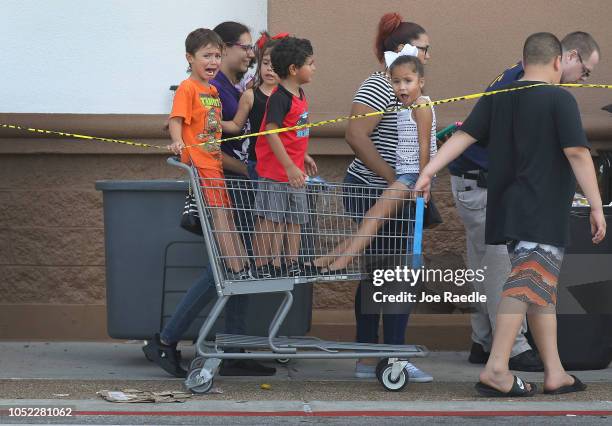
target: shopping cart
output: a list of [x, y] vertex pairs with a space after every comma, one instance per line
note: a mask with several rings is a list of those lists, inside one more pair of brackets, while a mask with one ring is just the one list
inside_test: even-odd
[[[375, 202], [380, 193], [368, 186], [330, 183], [317, 179], [309, 179], [302, 190], [307, 203], [300, 208], [291, 205], [281, 211], [271, 202], [268, 208], [253, 208], [257, 191], [272, 192], [272, 201], [277, 193], [291, 191], [288, 185], [264, 186], [261, 182], [238, 179], [209, 180], [199, 177], [197, 169], [171, 158], [167, 162], [187, 171], [197, 204], [206, 247], [215, 281], [218, 298], [200, 329], [196, 345], [197, 355], [191, 363], [184, 385], [194, 393], [206, 393], [212, 388], [214, 378], [223, 359], [272, 359], [282, 363], [295, 359], [329, 359], [380, 358], [376, 371], [377, 379], [389, 391], [399, 391], [405, 387], [409, 378], [405, 367], [409, 358], [427, 356], [425, 346], [373, 344], [325, 341], [314, 337], [278, 337], [277, 333], [292, 305], [294, 287], [308, 283], [354, 281], [364, 278], [363, 267], [368, 255], [395, 255], [402, 252], [406, 264], [416, 269], [421, 267], [421, 245], [424, 202], [423, 197], [415, 197], [413, 192], [401, 194], [403, 207], [381, 220], [393, 224], [363, 238], [378, 236], [374, 241], [378, 247], [353, 253], [333, 254], [333, 249], [354, 236], [362, 215], [355, 213], [355, 203], [369, 203], [361, 207], [363, 212]], [[207, 337], [229, 298], [235, 295], [265, 293], [282, 292], [284, 297], [269, 326], [267, 337], [227, 334], [218, 334], [210, 341]], [[248, 252], [242, 256], [228, 256], [221, 247], [222, 238], [231, 239], [232, 234], [239, 234]], [[216, 206], [217, 202], [210, 202], [210, 192], [205, 197], [202, 187], [206, 190], [217, 187], [226, 188], [232, 199], [231, 206]], [[279, 224], [279, 217], [296, 217], [289, 214], [299, 214], [302, 224], [297, 228], [290, 223], [285, 224], [281, 231], [260, 226], [263, 220], [272, 218]], [[222, 209], [234, 218], [235, 230], [215, 229], [213, 220]], [[344, 257], [349, 260], [347, 268], [331, 271], [323, 267], [314, 266], [316, 262]], [[238, 274], [227, 267], [232, 261], [251, 266], [249, 274]], [[243, 352], [224, 352], [224, 348], [244, 349]], [[275, 258], [277, 266], [267, 265], [270, 257]], [[270, 266], [263, 275], [261, 264]], [[295, 247], [295, 240], [299, 240], [299, 251]]]

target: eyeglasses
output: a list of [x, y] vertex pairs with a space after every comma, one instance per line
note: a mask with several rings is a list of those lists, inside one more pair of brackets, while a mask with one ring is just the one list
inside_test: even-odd
[[244, 50], [245, 52], [254, 51], [255, 46], [253, 45], [249, 45], [238, 43], [226, 43], [226, 45], [231, 46], [237, 46]]
[[427, 55], [428, 51], [430, 51], [431, 46], [429, 45], [425, 46], [414, 46], [418, 49], [423, 51], [424, 56]]
[[581, 64], [582, 68], [582, 77], [587, 78], [590, 76], [591, 70], [588, 69], [585, 65], [583, 61], [579, 52], [577, 50], [576, 53]]

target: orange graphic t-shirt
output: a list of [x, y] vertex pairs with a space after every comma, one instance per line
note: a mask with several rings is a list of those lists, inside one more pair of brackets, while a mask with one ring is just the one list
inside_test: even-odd
[[186, 146], [196, 145], [205, 142], [211, 142], [193, 148], [183, 149], [181, 156], [181, 160], [186, 163], [193, 162], [197, 168], [218, 170], [222, 171], [222, 161], [220, 143], [212, 141], [220, 140], [222, 129], [221, 125], [222, 113], [221, 103], [217, 89], [213, 85], [206, 86], [191, 79], [186, 79], [179, 86], [175, 94], [170, 118], [177, 117], [183, 117], [182, 138]]

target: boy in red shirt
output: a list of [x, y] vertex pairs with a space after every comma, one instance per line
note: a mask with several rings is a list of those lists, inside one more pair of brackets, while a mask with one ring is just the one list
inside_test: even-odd
[[[301, 225], [306, 223], [307, 198], [304, 187], [307, 174], [316, 174], [316, 165], [313, 159], [307, 155], [309, 128], [258, 137], [256, 144], [257, 172], [260, 177], [255, 200], [257, 213], [259, 217], [256, 225], [253, 246], [258, 278], [267, 278], [278, 274], [282, 265], [280, 252], [286, 235], [286, 267], [288, 276], [297, 276], [301, 274], [298, 259], [301, 237]], [[279, 85], [270, 96], [262, 123], [262, 131], [308, 124], [308, 104], [301, 86], [311, 81], [315, 69], [312, 46], [309, 40], [292, 37], [286, 37], [277, 44], [271, 53], [272, 67], [281, 80]]]

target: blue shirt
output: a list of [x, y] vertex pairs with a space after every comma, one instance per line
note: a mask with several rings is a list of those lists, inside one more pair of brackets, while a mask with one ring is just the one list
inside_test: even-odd
[[[222, 106], [222, 117], [223, 121], [229, 121], [233, 119], [236, 114], [241, 93], [228, 78], [220, 70], [214, 79], [209, 82], [218, 90]], [[221, 148], [223, 152], [242, 161], [246, 159], [246, 148], [248, 145], [248, 139], [244, 139], [221, 143]], [[224, 138], [233, 136], [237, 136], [223, 132], [222, 137]]]
[[[477, 170], [481, 169], [487, 171], [489, 166], [487, 149], [480, 144], [472, 144], [462, 155], [449, 164], [449, 171], [455, 175], [460, 175], [469, 171]], [[519, 61], [518, 63], [504, 71], [490, 83], [485, 92], [498, 90], [521, 78], [524, 74], [523, 63]]]

